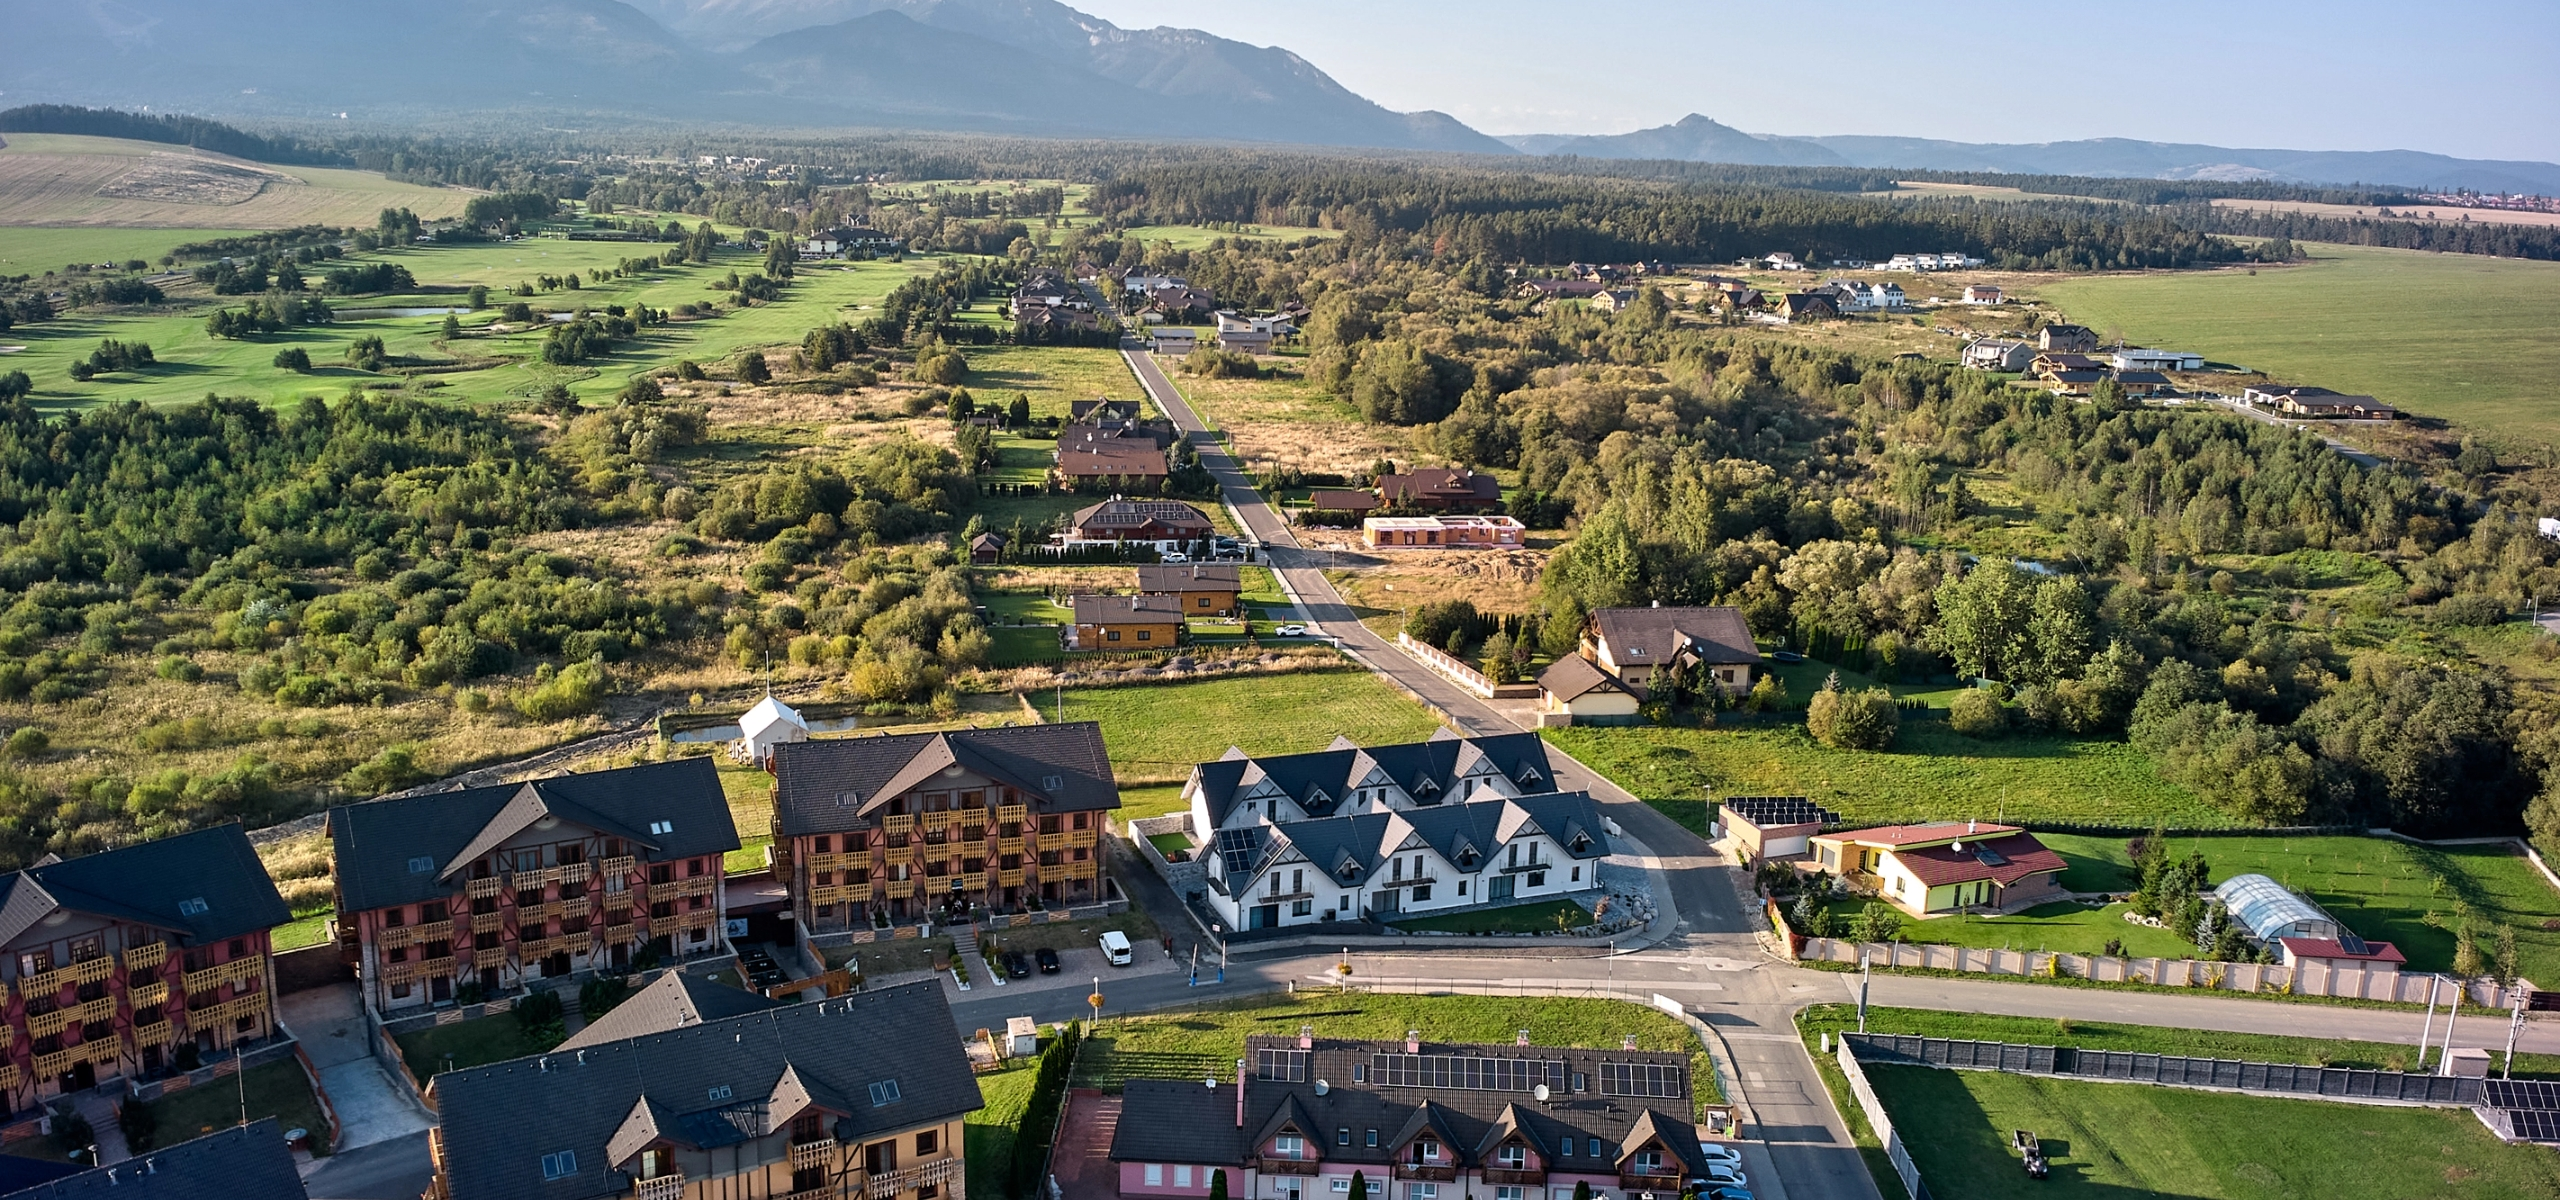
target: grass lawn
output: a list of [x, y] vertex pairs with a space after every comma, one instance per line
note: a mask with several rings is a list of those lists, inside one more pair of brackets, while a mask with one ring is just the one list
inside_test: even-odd
[[[2107, 1023], [1870, 1006], [1868, 1029], [1879, 1033], [2255, 1061], [2399, 1071], [2413, 1066], [2413, 1046]], [[1829, 1004], [1808, 1007], [1797, 1018], [1812, 1047], [1818, 1051], [1820, 1033], [1856, 1031], [1855, 1005]], [[2560, 1056], [2527, 1054], [2517, 1057], [2518, 1073], [2544, 1077], [2560, 1071]], [[2493, 1052], [2493, 1067], [2505, 1061]]]
[[1054, 626], [1071, 623], [1072, 611], [1054, 601], [1044, 592], [979, 592], [974, 598], [987, 609], [990, 619], [997, 625], [1035, 624]]
[[1641, 1049], [1688, 1052], [1693, 1065], [1695, 1100], [1704, 1103], [1720, 1099], [1709, 1059], [1693, 1033], [1667, 1015], [1640, 1004], [1598, 999], [1368, 995], [1312, 991], [1294, 996], [1263, 996], [1180, 1013], [1123, 1019], [1111, 1017], [1107, 999], [1100, 1028], [1088, 1036], [1080, 1051], [1074, 1085], [1117, 1091], [1126, 1079], [1230, 1077], [1250, 1034], [1295, 1035], [1302, 1024], [1313, 1025], [1318, 1037], [1400, 1039], [1408, 1029], [1419, 1029], [1424, 1041], [1509, 1044], [1518, 1030], [1527, 1029], [1533, 1044], [1613, 1049], [1623, 1035], [1634, 1034]]
[[158, 1120], [157, 1145], [166, 1146], [240, 1123], [244, 1090], [248, 1117], [253, 1121], [269, 1116], [277, 1118], [283, 1130], [298, 1128], [310, 1131], [316, 1153], [327, 1154], [328, 1126], [299, 1064], [289, 1058], [248, 1069], [237, 1078], [217, 1078], [164, 1097], [151, 1105]]
[[279, 952], [321, 944], [327, 937], [327, 925], [333, 914], [326, 911], [296, 918], [287, 924], [276, 928], [272, 934], [272, 949]]
[[1123, 821], [1169, 814], [1187, 808], [1181, 797], [1183, 783], [1173, 782], [1154, 784], [1129, 785], [1124, 782], [1120, 790], [1121, 806], [1116, 816]]
[[1293, 240], [1311, 237], [1328, 239], [1341, 236], [1340, 232], [1321, 228], [1248, 224], [1235, 231], [1188, 225], [1154, 225], [1137, 227], [1124, 231], [1127, 237], [1142, 239], [1152, 245], [1162, 243], [1178, 249], [1203, 249], [1216, 239], [1238, 237]]
[[2173, 347], [2267, 372], [2282, 382], [2320, 384], [2521, 441], [2546, 444], [2560, 440], [2560, 417], [2545, 400], [2546, 382], [2560, 371], [2560, 340], [2546, 335], [2560, 324], [2560, 263], [2318, 244], [2305, 246], [2313, 261], [2288, 268], [2107, 274], [2056, 280], [2036, 289], [2080, 323], [2101, 331], [2119, 329], [2137, 344]]
[[1004, 1070], [976, 1076], [984, 1106], [964, 1119], [964, 1152], [968, 1177], [968, 1200], [1011, 1200], [1006, 1191], [1014, 1147], [1034, 1089], [1036, 1059], [1017, 1059]]
[[[960, 347], [970, 369], [962, 383], [980, 405], [1008, 405], [1016, 394], [1028, 395], [1034, 417], [1067, 416], [1073, 400], [1098, 398], [1145, 399], [1144, 391], [1118, 351], [1112, 349], [991, 345]], [[1051, 450], [1055, 442], [1043, 442]]]
[[1234, 744], [1255, 755], [1319, 751], [1341, 735], [1365, 745], [1420, 741], [1440, 726], [1429, 713], [1364, 670], [1346, 669], [1273, 675], [1246, 675], [1182, 683], [1068, 690], [1065, 696], [1065, 720], [1099, 720], [1115, 771], [1123, 781], [1162, 782], [1185, 779], [1194, 764], [1217, 757]]
[[[2002, 917], [1955, 915], [1922, 920], [1904, 919], [1900, 941], [2007, 950], [2044, 950], [2080, 954], [2101, 953], [2110, 939], [2120, 940], [2128, 957], [2194, 958], [2197, 949], [2191, 942], [2168, 931], [2130, 923], [2122, 918], [2130, 906], [2119, 904], [2096, 908], [2065, 900]], [[1837, 930], [1844, 930], [1867, 901], [1861, 898], [1835, 898], [1829, 902]]]
[[[2560, 1159], [2543, 1147], [2502, 1145], [2468, 1110], [2386, 1107], [1909, 1066], [1869, 1066], [1867, 1073], [1923, 1175], [1949, 1194], [1983, 1198], [2166, 1195], [2230, 1200], [2303, 1197], [2548, 1197], [2560, 1193]], [[2035, 1131], [2053, 1168], [2048, 1180], [2030, 1180], [2007, 1143], [2014, 1128]]]
[[1836, 749], [1817, 743], [1798, 725], [1720, 729], [1634, 727], [1553, 729], [1544, 736], [1623, 787], [1646, 800], [1701, 800], [1707, 795], [1805, 795], [1858, 824], [1969, 818], [2143, 826], [2162, 821], [2177, 827], [2221, 827], [2234, 820], [2186, 790], [2159, 779], [2147, 757], [2125, 742], [2024, 734], [1980, 742], [1954, 733], [1938, 720], [1906, 720], [1894, 748], [1883, 753]]
[[1408, 932], [1449, 932], [1560, 933], [1559, 917], [1569, 918], [1572, 925], [1589, 924], [1589, 909], [1571, 900], [1559, 899], [1487, 910], [1410, 918], [1393, 922], [1398, 929]]
[[[2527, 979], [2560, 981], [2560, 930], [2545, 929], [2545, 922], [2560, 920], [2560, 896], [2526, 859], [2500, 846], [2423, 847], [2388, 838], [2340, 837], [2205, 837], [2175, 840], [2175, 854], [2204, 853], [2215, 885], [2235, 874], [2260, 872], [2306, 895], [2364, 938], [2391, 942], [2408, 957], [2408, 971], [2450, 970], [2456, 942], [2450, 924], [2459, 900], [2468, 902], [2488, 922], [2478, 934], [2485, 950], [2492, 944], [2495, 925], [2510, 924], [2516, 933], [2520, 971]], [[2071, 864], [2060, 879], [2064, 887], [2082, 891], [2129, 891], [2134, 885], [2124, 838], [2039, 835]], [[2430, 912], [2448, 924], [2440, 929], [2425, 920]]]
[[988, 629], [991, 640], [988, 661], [994, 667], [1020, 666], [1033, 663], [1058, 661], [1066, 655], [1061, 643], [1060, 631], [1056, 626], [998, 627]]
[[408, 1068], [424, 1084], [433, 1074], [544, 1053], [555, 1046], [553, 1041], [528, 1037], [511, 1011], [394, 1036]]
[[[103, 228], [93, 227], [16, 227], [0, 227], [0, 275], [41, 274], [73, 263], [122, 262], [138, 258], [151, 262], [157, 272], [157, 259], [180, 244], [254, 234], [246, 229]], [[0, 207], [0, 219], [10, 215], [5, 207]]]
[[[1194, 847], [1194, 841], [1188, 834], [1176, 831], [1151, 835], [1148, 839], [1158, 852], [1171, 860], [1177, 855], [1186, 854]], [[1124, 795], [1124, 806], [1127, 801]]]

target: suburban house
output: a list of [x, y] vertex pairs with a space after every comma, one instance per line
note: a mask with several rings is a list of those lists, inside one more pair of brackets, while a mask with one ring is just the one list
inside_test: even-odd
[[1962, 356], [1963, 366], [1976, 369], [2006, 372], [2023, 372], [2031, 365], [2037, 353], [2034, 344], [2024, 341], [2012, 340], [1980, 339], [1967, 345]]
[[14, 1114], [120, 1077], [150, 1076], [174, 1065], [193, 1066], [237, 1045], [261, 1044], [278, 1032], [270, 931], [292, 916], [237, 822], [66, 860], [49, 855], [0, 879], [0, 981], [7, 982], [5, 1021], [0, 1021], [0, 1112]]
[[2103, 374], [2113, 369], [2107, 360], [2089, 355], [2069, 352], [2040, 352], [2033, 357], [2032, 368], [2040, 375], [2056, 372], [2083, 372]]
[[1969, 285], [1964, 291], [1961, 298], [1963, 303], [1970, 305], [1998, 305], [2004, 302], [2003, 290], [1995, 285]]
[[1779, 312], [1786, 322], [1807, 319], [1838, 317], [1840, 313], [1837, 301], [1830, 295], [1817, 292], [1788, 293], [1779, 298]]
[[1363, 541], [1369, 548], [1515, 548], [1522, 545], [1526, 527], [1512, 517], [1497, 515], [1452, 515], [1431, 517], [1366, 517], [1363, 522]]
[[2132, 397], [2147, 397], [2174, 392], [2175, 386], [2168, 376], [2158, 371], [2146, 370], [2117, 370], [2112, 377], [2126, 395]]
[[1071, 518], [1069, 545], [1103, 542], [1153, 544], [1159, 551], [1173, 551], [1212, 535], [1213, 523], [1197, 508], [1184, 502], [1161, 500], [1133, 500], [1117, 497], [1076, 511]]
[[1188, 278], [1174, 275], [1154, 275], [1135, 272], [1120, 275], [1120, 282], [1125, 292], [1134, 298], [1165, 288], [1188, 286]]
[[1172, 284], [1152, 289], [1146, 293], [1140, 310], [1143, 319], [1168, 324], [1197, 324], [1211, 319], [1221, 306], [1214, 295], [1185, 285]]
[[1633, 724], [1638, 720], [1641, 701], [1632, 690], [1608, 673], [1579, 655], [1566, 655], [1547, 667], [1536, 679], [1540, 690], [1540, 725], [1549, 726]]
[[1137, 422], [1144, 417], [1144, 408], [1140, 401], [1095, 398], [1070, 401], [1069, 422], [1077, 425], [1100, 424], [1124, 424]]
[[1743, 796], [1719, 798], [1716, 823], [1720, 837], [1734, 840], [1740, 857], [1747, 863], [1802, 857], [1810, 852], [1809, 838], [1826, 826], [1839, 823], [1840, 815], [1797, 796]]
[[1379, 476], [1375, 486], [1380, 500], [1390, 507], [1443, 510], [1493, 507], [1501, 502], [1501, 486], [1497, 477], [1462, 468], [1420, 468], [1407, 472]]
[[2325, 388], [2309, 386], [2253, 387], [2244, 389], [2243, 398], [2250, 403], [2268, 405], [2286, 414], [2304, 417], [2393, 420], [2399, 416], [2396, 409], [2380, 403], [2370, 396], [2346, 395]]
[[2083, 326], [2072, 324], [2051, 324], [2038, 331], [2037, 345], [2040, 350], [2076, 353], [2094, 353], [2099, 347], [2096, 333]]
[[1767, 255], [1762, 261], [1766, 268], [1773, 271], [1796, 271], [1805, 269], [1804, 265], [1791, 253], [1778, 252]]
[[1588, 793], [1556, 791], [1543, 742], [1530, 733], [1465, 739], [1443, 734], [1429, 741], [1364, 749], [1340, 739], [1325, 752], [1253, 758], [1234, 748], [1218, 761], [1197, 764], [1184, 790], [1193, 830], [1207, 848], [1209, 904], [1236, 931], [1451, 911], [1598, 891], [1597, 863], [1609, 852], [1605, 825]]
[[821, 231], [800, 242], [797, 249], [800, 256], [806, 258], [832, 258], [858, 252], [882, 252], [895, 249], [900, 240], [868, 227], [849, 227]]
[[1000, 563], [1006, 546], [1006, 535], [991, 531], [982, 533], [971, 539], [969, 546], [969, 557], [972, 565], [992, 565]]
[[1332, 488], [1311, 489], [1309, 500], [1311, 509], [1319, 512], [1364, 514], [1375, 510], [1381, 506], [1378, 497], [1373, 491], [1362, 489]]
[[1241, 591], [1241, 569], [1235, 564], [1180, 564], [1176, 565], [1142, 565], [1137, 568], [1137, 588], [1142, 595], [1172, 598], [1184, 616], [1229, 616], [1238, 612], [1238, 597]]
[[1763, 661], [1740, 610], [1731, 606], [1655, 607], [1606, 608], [1593, 611], [1580, 643], [1581, 655], [1618, 679], [1640, 699], [1647, 698], [1654, 671], [1690, 663], [1702, 664], [1717, 686], [1728, 695], [1746, 693], [1753, 685], [1753, 668]]
[[1852, 284], [1849, 289], [1854, 297], [1853, 306], [1859, 311], [1901, 311], [1907, 309], [1907, 295], [1898, 284], [1888, 282], [1870, 285], [1861, 290]]
[[1917, 917], [1975, 908], [2007, 912], [2064, 896], [2056, 879], [2065, 865], [2061, 857], [2024, 830], [2005, 825], [1967, 821], [1881, 827], [1809, 837], [1813, 864]]
[[1157, 595], [1077, 595], [1069, 599], [1073, 622], [1066, 636], [1067, 649], [1080, 651], [1101, 650], [1162, 649], [1178, 644], [1186, 615], [1177, 597]]
[[1240, 316], [1231, 310], [1223, 310], [1215, 314], [1217, 338], [1222, 349], [1258, 354], [1268, 354], [1275, 340], [1295, 330], [1285, 318]]
[[859, 1196], [871, 1200], [958, 1200], [966, 1193], [963, 1120], [983, 1102], [938, 984], [921, 982], [691, 1024], [677, 1024], [610, 1042], [444, 1073], [433, 1080], [439, 1119], [428, 1144], [435, 1171], [431, 1200], [689, 1200]]
[[737, 744], [742, 760], [762, 767], [768, 762], [774, 747], [787, 742], [805, 741], [809, 734], [806, 723], [799, 713], [768, 692], [740, 718], [741, 735]]
[[2112, 365], [2119, 370], [2185, 371], [2201, 370], [2204, 365], [2203, 355], [2157, 350], [2128, 348], [2116, 351], [2112, 357]]
[[1198, 349], [1198, 331], [1192, 328], [1172, 327], [1161, 327], [1151, 331], [1153, 353], [1162, 355], [1185, 356]]
[[0, 1200], [253, 1200], [308, 1200], [294, 1154], [278, 1119], [269, 1117], [134, 1154], [131, 1158], [104, 1166], [85, 1167], [78, 1163], [10, 1154], [0, 1166]]
[[[340, 949], [354, 964], [368, 1004], [380, 1014], [449, 1003], [463, 981], [492, 996], [532, 982], [594, 971], [626, 973], [645, 949], [667, 959], [728, 952], [723, 857], [741, 844], [712, 760], [687, 759], [341, 805], [327, 814], [335, 861]], [[797, 744], [785, 741], [772, 747], [773, 756]]]
[[1036, 903], [1084, 903], [1103, 898], [1098, 836], [1120, 799], [1098, 725], [1090, 721], [815, 740], [782, 748], [773, 759], [775, 874], [788, 881], [795, 919], [806, 934], [819, 935], [916, 920], [961, 904], [1012, 911]]
[[1604, 289], [1591, 296], [1591, 303], [1594, 308], [1612, 313], [1624, 310], [1633, 304], [1638, 293], [1633, 289]]
[[1085, 310], [1067, 306], [1031, 308], [1017, 318], [1018, 324], [1029, 330], [1066, 330], [1083, 331], [1100, 329], [1100, 321], [1096, 314]]
[[1091, 303], [1082, 290], [1057, 269], [1043, 266], [1033, 268], [1007, 300], [1007, 314], [1018, 321], [1026, 321], [1035, 313], [1056, 310], [1080, 312], [1091, 309]]
[[1545, 299], [1578, 299], [1595, 297], [1607, 289], [1607, 284], [1597, 280], [1571, 279], [1533, 279], [1522, 282], [1519, 291], [1524, 298]]
[[1400, 1042], [1317, 1038], [1309, 1025], [1296, 1036], [1251, 1035], [1233, 1079], [1127, 1080], [1108, 1154], [1122, 1197], [1205, 1197], [1212, 1173], [1224, 1175], [1227, 1196], [1305, 1200], [1348, 1195], [1355, 1173], [1365, 1176], [1378, 1200], [1524, 1200], [1528, 1197], [1674, 1197], [1707, 1170], [1693, 1111], [1689, 1055], [1621, 1047], [1601, 1050], [1514, 1045], [1425, 1043], [1417, 1030]]
[[1165, 452], [1147, 439], [1135, 439], [1103, 439], [1077, 444], [1063, 438], [1054, 454], [1051, 475], [1058, 486], [1065, 489], [1106, 488], [1129, 492], [1159, 492], [1169, 477], [1170, 469]]

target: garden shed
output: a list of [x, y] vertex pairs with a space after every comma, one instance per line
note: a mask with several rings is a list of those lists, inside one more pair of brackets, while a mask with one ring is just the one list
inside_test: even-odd
[[2216, 888], [2214, 896], [2258, 943], [2271, 945], [2283, 938], [2337, 940], [2342, 932], [2340, 924], [2316, 905], [2266, 875], [2252, 873], [2234, 876]]

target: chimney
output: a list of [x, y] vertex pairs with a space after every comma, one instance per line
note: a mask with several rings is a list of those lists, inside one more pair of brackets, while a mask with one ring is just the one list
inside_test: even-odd
[[1966, 833], [1970, 835], [1976, 832], [1976, 820], [1969, 818], [1967, 822]]
[[1637, 1036], [1632, 1034], [1622, 1035], [1621, 1044], [1622, 1051], [1637, 1051]]
[[1409, 1054], [1419, 1054], [1421, 1046], [1418, 1029], [1408, 1029], [1406, 1039], [1405, 1052]]
[[1245, 1114], [1246, 1060], [1239, 1057], [1236, 1061], [1236, 1082], [1235, 1125], [1239, 1130], [1243, 1127]]
[[1311, 1024], [1302, 1024], [1298, 1038], [1298, 1047], [1302, 1050], [1312, 1050], [1313, 1028]]
[[1531, 1044], [1529, 1031], [1525, 1028], [1517, 1030], [1515, 1037], [1515, 1046], [1526, 1047]]

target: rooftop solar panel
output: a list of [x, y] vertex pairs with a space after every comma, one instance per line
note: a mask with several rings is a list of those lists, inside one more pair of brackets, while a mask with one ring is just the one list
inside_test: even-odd
[[1220, 830], [1216, 840], [1216, 851], [1220, 856], [1222, 869], [1229, 873], [1245, 871], [1251, 868], [1261, 849], [1261, 838], [1259, 829]]
[[1986, 847], [1977, 847], [1972, 853], [1978, 862], [1987, 867], [1998, 867], [2007, 865], [2009, 860], [1997, 852]]
[[2503, 1080], [2485, 1080], [2482, 1101], [2486, 1107], [2526, 1109], [2560, 1110], [2560, 1082]]
[[1721, 802], [1722, 809], [1758, 826], [1805, 824], [1832, 825], [1840, 822], [1839, 814], [1821, 807], [1802, 796], [1745, 796], [1724, 798]]
[[2337, 940], [2345, 953], [2353, 955], [2364, 955], [2371, 952], [2368, 944], [2359, 935], [2342, 930]]

